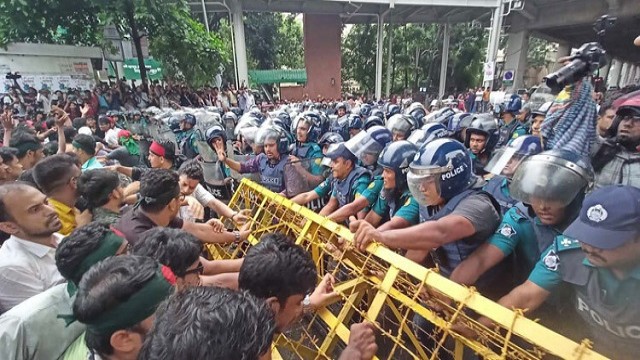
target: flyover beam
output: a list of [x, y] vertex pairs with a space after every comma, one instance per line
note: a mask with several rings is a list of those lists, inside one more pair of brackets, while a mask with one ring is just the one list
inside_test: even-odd
[[400, 5], [419, 6], [433, 6], [456, 7], [478, 7], [491, 8], [495, 7], [495, 0], [326, 0], [324, 1], [357, 4], [368, 4], [389, 5], [393, 4], [396, 6]]

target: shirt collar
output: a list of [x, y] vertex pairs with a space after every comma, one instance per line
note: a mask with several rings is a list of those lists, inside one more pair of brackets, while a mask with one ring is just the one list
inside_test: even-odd
[[[52, 250], [56, 251], [54, 247], [44, 245], [20, 238], [14, 235], [9, 238], [21, 246], [26, 250], [39, 258], [42, 258]], [[55, 233], [54, 235], [56, 238], [56, 243], [59, 243], [62, 237], [60, 234]]]
[[81, 169], [84, 170], [91, 168], [96, 166], [97, 159], [95, 157], [91, 157], [83, 164], [82, 165]]
[[60, 212], [65, 213], [74, 213], [74, 208], [70, 207], [63, 203], [51, 198], [48, 198], [48, 200], [49, 204], [53, 206], [56, 210], [60, 210]]

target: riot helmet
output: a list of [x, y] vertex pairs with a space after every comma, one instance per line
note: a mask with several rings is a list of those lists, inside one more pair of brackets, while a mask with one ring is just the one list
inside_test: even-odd
[[474, 118], [471, 114], [467, 113], [458, 113], [450, 118], [446, 126], [452, 137], [461, 142], [464, 142], [466, 138], [466, 130], [471, 124]]
[[387, 106], [387, 110], [385, 116], [388, 121], [392, 116], [402, 113], [401, 112], [400, 106], [399, 106], [395, 104], [390, 104]]
[[358, 114], [359, 114], [362, 119], [366, 119], [367, 118], [371, 115], [372, 109], [371, 105], [365, 103], [361, 106]]
[[370, 116], [375, 116], [383, 120], [384, 122], [385, 117], [385, 113], [381, 109], [375, 108], [376, 109], [372, 109]]
[[258, 138], [259, 136], [263, 146], [270, 141], [274, 141], [277, 146], [277, 150], [281, 157], [282, 156], [288, 154], [290, 150], [291, 141], [283, 129], [278, 126], [270, 125], [271, 126], [261, 127], [256, 136], [256, 142], [258, 142]]
[[418, 203], [423, 206], [442, 205], [442, 200], [447, 201], [471, 187], [477, 179], [473, 173], [472, 161], [468, 152], [462, 143], [449, 138], [440, 138], [425, 144], [419, 149], [409, 167], [407, 178], [409, 190]]
[[[184, 115], [184, 116], [180, 123], [182, 128], [182, 124], [189, 125], [189, 129], [193, 128], [196, 124], [197, 122], [196, 117], [192, 114], [188, 113]], [[182, 130], [188, 130], [187, 128], [183, 128]]]
[[394, 140], [406, 140], [410, 136], [411, 132], [418, 128], [417, 123], [414, 118], [408, 115], [401, 114], [397, 114], [389, 118], [387, 122], [387, 128], [391, 131]]
[[365, 131], [362, 131], [347, 141], [345, 143], [345, 147], [361, 161], [364, 166], [372, 166], [376, 164], [380, 153], [387, 143], [391, 142], [391, 132], [386, 128], [379, 126], [375, 126]]
[[416, 130], [411, 134], [407, 140], [419, 148], [424, 144], [438, 138], [448, 137], [448, 132], [446, 128], [441, 124], [437, 123], [428, 123], [421, 128]]
[[485, 167], [485, 170], [495, 175], [501, 175], [511, 179], [520, 164], [527, 158], [541, 152], [542, 148], [541, 142], [539, 137], [530, 135], [524, 135], [518, 137], [510, 142], [506, 147], [498, 149], [489, 162]]
[[499, 138], [499, 131], [497, 122], [490, 114], [479, 114], [474, 116], [471, 125], [466, 129], [465, 144], [466, 147], [473, 151], [471, 141], [471, 136], [475, 134], [484, 136], [485, 140], [485, 143], [483, 148], [477, 151], [477, 153], [490, 152], [496, 145]]
[[366, 120], [364, 124], [364, 129], [366, 130], [372, 127], [373, 126], [384, 126], [384, 122], [383, 118], [376, 115], [370, 115]]
[[395, 187], [398, 191], [396, 193], [404, 191], [407, 187], [407, 181], [406, 179], [410, 163], [414, 157], [418, 150], [418, 148], [411, 142], [404, 140], [393, 142], [389, 142], [381, 152], [378, 160], [378, 164], [385, 169], [389, 169], [393, 171], [395, 176]]
[[323, 134], [320, 139], [319, 138], [318, 144], [323, 150], [325, 146], [332, 144], [340, 143], [344, 142], [344, 141], [343, 137], [339, 134], [335, 132], [328, 132], [324, 134]]

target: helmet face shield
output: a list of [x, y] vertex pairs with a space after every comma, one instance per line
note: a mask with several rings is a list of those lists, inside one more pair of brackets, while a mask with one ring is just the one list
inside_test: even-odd
[[384, 148], [365, 131], [361, 131], [345, 143], [345, 147], [350, 151], [366, 165], [373, 165], [377, 160], [379, 154], [382, 150]]
[[[440, 201], [441, 187], [441, 173], [437, 170], [433, 174], [427, 175], [420, 175], [415, 173], [410, 170], [407, 175], [407, 183], [409, 190], [414, 198], [420, 205], [425, 206], [437, 205]], [[433, 168], [438, 169], [440, 168]]]
[[406, 140], [406, 136], [413, 128], [411, 122], [402, 115], [394, 115], [388, 120], [387, 127], [395, 136], [397, 134], [403, 136]]
[[530, 160], [522, 162], [513, 175], [513, 179], [509, 187], [512, 197], [525, 203], [531, 204], [533, 200], [552, 200], [565, 206], [571, 203], [578, 193], [584, 190], [588, 183], [579, 173], [560, 164], [555, 163]]
[[485, 167], [485, 170], [495, 175], [501, 175], [511, 179], [516, 170], [526, 157], [526, 156], [520, 153], [514, 148], [502, 148], [497, 150]]

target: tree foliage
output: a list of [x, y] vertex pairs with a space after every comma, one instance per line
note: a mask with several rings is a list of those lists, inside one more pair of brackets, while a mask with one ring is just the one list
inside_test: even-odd
[[[441, 58], [442, 60], [443, 26], [435, 24], [409, 24], [407, 25], [393, 25], [393, 36], [391, 54], [391, 92], [397, 94], [406, 90], [415, 92], [420, 88], [427, 88], [430, 93], [435, 92], [439, 83]], [[479, 29], [467, 24], [457, 24], [451, 26], [450, 48], [447, 72], [447, 89], [460, 89], [479, 85], [486, 44], [486, 35], [483, 29]], [[342, 80], [356, 80], [364, 93], [372, 94], [375, 84], [375, 69], [377, 25], [373, 24], [353, 25], [343, 40], [342, 47], [343, 57]], [[387, 78], [388, 39], [385, 35], [383, 61], [383, 80]], [[385, 26], [385, 34], [388, 34], [390, 24]]]
[[[135, 45], [141, 70], [141, 77], [145, 77], [140, 41], [142, 37], [148, 36], [152, 53], [168, 68], [169, 74], [182, 76], [186, 80], [192, 82], [202, 82], [213, 77], [217, 71], [218, 64], [228, 62], [229, 58], [217, 34], [207, 34], [203, 26], [190, 17], [188, 5], [185, 0], [171, 1], [125, 0], [13, 0], [0, 2], [0, 45], [22, 41], [77, 45], [100, 46], [103, 41], [103, 27], [112, 23], [118, 28], [121, 36], [130, 39]], [[212, 64], [199, 64], [206, 61]], [[61, 27], [64, 31], [58, 31]]]
[[529, 37], [529, 45], [527, 55], [527, 61], [528, 65], [537, 68], [543, 67], [548, 65], [547, 58], [547, 54], [552, 43], [544, 39], [533, 37]]

